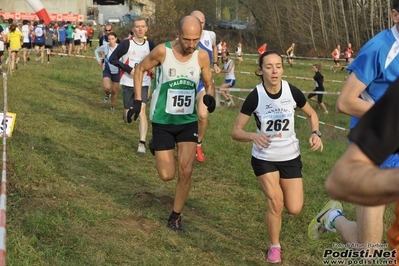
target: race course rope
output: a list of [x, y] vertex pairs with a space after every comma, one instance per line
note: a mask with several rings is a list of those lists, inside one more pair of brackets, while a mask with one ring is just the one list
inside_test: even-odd
[[[284, 75], [281, 77], [286, 78], [292, 78], [304, 80], [313, 81], [315, 80], [312, 78], [303, 77], [295, 76], [288, 76]], [[234, 71], [235, 73], [242, 74], [254, 74], [253, 72], [243, 71]], [[338, 80], [331, 80], [325, 79], [324, 81], [330, 82], [341, 83], [344, 81]]]
[[69, 57], [75, 57], [82, 58], [95, 59], [95, 57], [93, 56], [88, 56], [76, 54], [72, 54], [70, 55], [63, 53], [52, 52], [48, 53], [51, 55], [55, 55]]
[[[335, 125], [321, 121], [319, 121], [319, 125], [320, 124], [327, 126], [332, 127], [336, 129], [342, 130], [347, 132], [351, 131], [349, 129]], [[246, 99], [240, 97], [229, 94], [228, 95], [234, 98], [236, 98], [243, 101]], [[303, 116], [295, 114], [296, 117], [304, 119], [308, 120], [307, 119], [305, 116]], [[218, 90], [215, 91], [218, 93], [220, 93], [220, 91]]]
[[[243, 92], [250, 92], [254, 89], [246, 88], [219, 88], [220, 91], [226, 91]], [[340, 92], [336, 92], [320, 91], [300, 91], [303, 93], [324, 94], [325, 95], [329, 94], [338, 95], [340, 94]]]

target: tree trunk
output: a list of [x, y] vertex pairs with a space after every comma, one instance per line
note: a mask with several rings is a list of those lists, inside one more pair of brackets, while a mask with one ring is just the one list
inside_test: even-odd
[[328, 47], [329, 45], [329, 39], [328, 37], [326, 24], [325, 17], [323, 10], [323, 0], [317, 0], [318, 7], [319, 9], [320, 21], [320, 25], [322, 33], [322, 37], [324, 42], [324, 47]]
[[350, 41], [349, 35], [349, 31], [347, 23], [346, 12], [343, 0], [340, 0], [341, 7], [343, 20], [344, 29], [345, 31], [346, 43], [349, 43]]

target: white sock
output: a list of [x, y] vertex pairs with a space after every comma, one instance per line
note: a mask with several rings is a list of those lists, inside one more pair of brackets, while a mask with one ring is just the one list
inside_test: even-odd
[[341, 209], [336, 209], [334, 210], [329, 213], [328, 220], [327, 222], [335, 228], [334, 221], [338, 216], [343, 216], [343, 213]]
[[276, 244], [276, 245], [271, 244], [270, 247], [271, 248], [281, 248], [280, 244]]

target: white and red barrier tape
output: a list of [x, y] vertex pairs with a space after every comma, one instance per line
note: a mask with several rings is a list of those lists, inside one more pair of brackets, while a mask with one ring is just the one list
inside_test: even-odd
[[[294, 59], [312, 60], [323, 60], [332, 61], [335, 59], [331, 58], [325, 58], [311, 57], [295, 56]], [[258, 54], [243, 54], [243, 56], [253, 56], [260, 57], [260, 55]], [[281, 55], [281, 57], [285, 58], [289, 57], [286, 55]], [[340, 61], [346, 61], [346, 59], [342, 58], [341, 57]]]
[[95, 57], [93, 56], [89, 56], [74, 54], [69, 55], [64, 53], [51, 52], [48, 54], [55, 55], [56, 55], [68, 57], [73, 57], [84, 58], [95, 59]]
[[0, 266], [6, 265], [6, 136], [6, 125], [7, 103], [7, 74], [3, 72], [3, 78], [4, 96], [3, 131], [3, 145], [2, 168], [2, 178], [1, 185], [0, 206]]
[[[301, 77], [293, 76], [284, 76], [284, 75], [281, 77], [288, 78], [292, 78], [306, 80], [310, 81], [314, 81], [314, 79], [312, 78]], [[345, 81], [337, 80], [330, 80], [326, 79], [324, 81], [332, 82], [341, 83]]]
[[[341, 130], [349, 132], [350, 131], [349, 129], [338, 126], [331, 124], [325, 122], [319, 121], [319, 125], [320, 124], [328, 126]], [[295, 116], [303, 119], [308, 119], [304, 116], [303, 116], [295, 114]]]
[[[243, 92], [250, 92], [254, 89], [246, 88], [219, 88], [220, 91], [226, 91]], [[324, 94], [324, 95], [329, 94], [338, 95], [341, 93], [339, 92], [318, 91], [300, 91], [303, 93]]]
[[[310, 81], [314, 81], [314, 79], [312, 78], [303, 77], [295, 76], [288, 76], [284, 75], [281, 77], [286, 78], [291, 78], [305, 80]], [[242, 71], [234, 71], [235, 73], [244, 74], [254, 74], [254, 72]], [[325, 79], [324, 81], [330, 82], [341, 83], [344, 81], [338, 80], [331, 80]]]

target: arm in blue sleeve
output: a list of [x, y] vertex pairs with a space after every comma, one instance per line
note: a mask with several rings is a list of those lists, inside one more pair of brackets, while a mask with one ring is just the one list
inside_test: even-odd
[[101, 57], [100, 59], [99, 52], [101, 52], [105, 53], [105, 49], [103, 48], [107, 45], [103, 45], [95, 49], [94, 54], [98, 63], [100, 63], [102, 59]]

